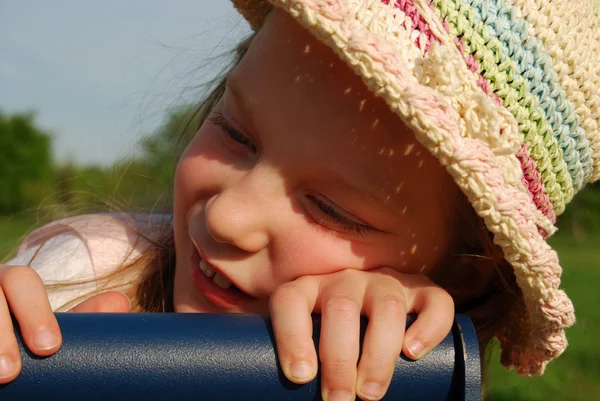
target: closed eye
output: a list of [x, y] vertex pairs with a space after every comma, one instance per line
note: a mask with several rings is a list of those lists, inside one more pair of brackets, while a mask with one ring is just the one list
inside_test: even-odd
[[256, 147], [251, 140], [238, 130], [229, 123], [222, 113], [216, 111], [211, 118], [211, 122], [221, 129], [225, 133], [226, 133], [231, 140], [245, 147], [246, 147], [254, 153], [257, 151]]
[[374, 229], [364, 224], [359, 223], [343, 215], [343, 212], [338, 211], [335, 206], [330, 205], [314, 195], [306, 195], [306, 198], [310, 201], [309, 210], [312, 219], [319, 224], [329, 229], [333, 230], [361, 236]]

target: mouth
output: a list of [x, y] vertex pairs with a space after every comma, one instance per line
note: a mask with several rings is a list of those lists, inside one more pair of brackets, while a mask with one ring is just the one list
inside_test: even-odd
[[245, 293], [240, 289], [216, 267], [207, 262], [195, 247], [190, 260], [190, 267], [194, 284], [207, 300], [220, 307], [225, 308], [236, 308], [257, 300], [255, 298]]

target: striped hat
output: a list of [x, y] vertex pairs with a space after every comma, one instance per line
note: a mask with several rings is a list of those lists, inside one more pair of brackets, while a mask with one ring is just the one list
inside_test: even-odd
[[234, 4], [256, 30], [273, 5], [282, 8], [336, 52], [363, 80], [368, 88], [379, 95], [447, 169], [482, 218], [514, 270], [524, 301], [513, 310], [505, 328], [496, 335], [502, 345], [502, 363], [522, 374], [542, 374], [548, 362], [562, 353], [567, 345], [564, 329], [575, 322], [572, 302], [559, 287], [561, 271], [556, 252], [546, 243], [546, 238], [554, 233], [556, 218], [581, 188], [600, 177], [600, 19], [597, 0], [233, 0]]

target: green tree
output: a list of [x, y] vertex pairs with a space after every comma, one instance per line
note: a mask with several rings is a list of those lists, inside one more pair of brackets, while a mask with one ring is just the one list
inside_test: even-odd
[[38, 205], [51, 191], [53, 174], [51, 150], [52, 138], [50, 134], [36, 126], [34, 113], [20, 113], [9, 115], [0, 112], [0, 214], [6, 214], [15, 212]]

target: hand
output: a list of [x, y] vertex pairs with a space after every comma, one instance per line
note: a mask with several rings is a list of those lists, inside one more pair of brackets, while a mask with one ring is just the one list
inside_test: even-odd
[[[8, 383], [17, 377], [21, 369], [21, 358], [11, 319], [11, 311], [18, 323], [27, 348], [34, 354], [40, 356], [48, 356], [57, 352], [61, 345], [62, 339], [59, 327], [42, 281], [36, 271], [28, 267], [20, 266], [8, 266], [0, 264], [0, 384]], [[69, 311], [78, 312], [130, 312], [130, 303], [126, 296], [118, 292], [106, 292], [92, 297], [74, 307]]]
[[[317, 373], [317, 358], [312, 336], [311, 312], [322, 313], [319, 353], [321, 364], [321, 382], [322, 396], [325, 401], [353, 400], [356, 395], [365, 400], [377, 400], [383, 397], [390, 383], [396, 361], [402, 351], [408, 358], [419, 359], [440, 343], [451, 330], [454, 316], [454, 305], [451, 296], [424, 275], [402, 274], [387, 267], [369, 271], [345, 270], [331, 274], [314, 276], [303, 276], [278, 288], [270, 297], [270, 309], [280, 363], [287, 378], [293, 382], [301, 384], [311, 381]], [[359, 364], [359, 331], [361, 313], [369, 318]], [[405, 333], [407, 313], [418, 313], [418, 318]]]

